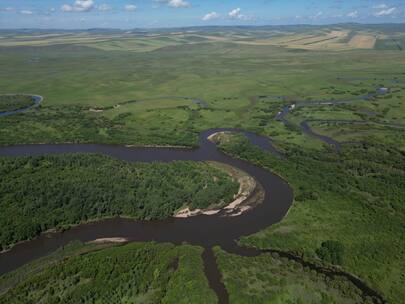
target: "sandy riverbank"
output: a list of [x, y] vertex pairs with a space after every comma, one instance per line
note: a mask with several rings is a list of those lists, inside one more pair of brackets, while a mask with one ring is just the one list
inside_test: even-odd
[[233, 132], [224, 131], [222, 132], [217, 132], [210, 135], [207, 139], [212, 142], [216, 144], [228, 142], [229, 141], [229, 137], [232, 133]]
[[90, 107], [89, 112], [98, 113], [104, 112], [105, 111], [101, 109], [97, 109], [91, 108]]
[[125, 243], [129, 241], [128, 239], [120, 237], [115, 237], [111, 238], [102, 238], [96, 239], [92, 241], [86, 243], [93, 244], [98, 244], [115, 243]]
[[[176, 218], [186, 218], [199, 215], [215, 215], [222, 212], [224, 216], [238, 216], [249, 210], [259, 203], [261, 203], [260, 197], [264, 198], [264, 192], [262, 187], [254, 178], [243, 171], [235, 168], [231, 166], [215, 162], [208, 162], [212, 165], [227, 172], [231, 177], [239, 183], [239, 192], [234, 196], [234, 200], [224, 207], [219, 208], [217, 207], [205, 209], [199, 209], [191, 210], [187, 207], [180, 210], [173, 216]], [[251, 200], [252, 196], [260, 200]]]

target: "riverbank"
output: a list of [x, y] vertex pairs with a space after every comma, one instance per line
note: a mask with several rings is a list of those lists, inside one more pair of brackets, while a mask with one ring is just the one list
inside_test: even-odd
[[106, 244], [110, 243], [119, 244], [127, 243], [129, 241], [127, 238], [117, 237], [114, 237], [110, 238], [99, 238], [92, 241], [89, 241], [88, 244]]
[[207, 139], [213, 143], [216, 144], [224, 144], [230, 142], [232, 133], [228, 131], [220, 131], [222, 132], [217, 132], [210, 135]]
[[[196, 209], [192, 210], [188, 207], [183, 208], [177, 212], [173, 217], [178, 218], [186, 218], [199, 215], [205, 215], [209, 216], [218, 214], [222, 212], [224, 216], [238, 216], [251, 209], [263, 202], [264, 194], [263, 188], [252, 176], [243, 171], [231, 166], [217, 162], [209, 161], [208, 163], [215, 167], [224, 171], [236, 181], [239, 183], [239, 188], [238, 193], [234, 195], [233, 200], [229, 204], [223, 202], [217, 203], [206, 209]], [[250, 199], [255, 192], [255, 200]]]

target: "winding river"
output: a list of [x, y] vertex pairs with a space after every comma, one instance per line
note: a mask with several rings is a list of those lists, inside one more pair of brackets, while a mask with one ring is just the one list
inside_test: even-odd
[[20, 94], [23, 95], [31, 96], [32, 98], [33, 103], [30, 105], [29, 106], [18, 109], [17, 109], [10, 111], [0, 112], [0, 117], [4, 116], [8, 116], [16, 114], [25, 112], [31, 109], [39, 106], [43, 100], [43, 97], [38, 95]]
[[[56, 233], [44, 234], [33, 240], [17, 244], [10, 251], [0, 254], [0, 275], [7, 273], [33, 260], [44, 256], [50, 253], [74, 240], [79, 240], [85, 242], [101, 238], [123, 237], [132, 242], [137, 241], [144, 241], [167, 242], [178, 244], [185, 242], [189, 244], [201, 246], [205, 249], [203, 255], [205, 272], [211, 288], [217, 293], [220, 303], [229, 303], [228, 294], [223, 284], [211, 247], [218, 245], [227, 252], [245, 256], [257, 256], [263, 252], [252, 248], [239, 247], [236, 241], [242, 236], [250, 235], [281, 221], [287, 213], [293, 202], [293, 191], [289, 184], [277, 175], [245, 161], [232, 158], [226, 155], [217, 149], [216, 145], [207, 139], [210, 135], [222, 131], [230, 131], [241, 132], [246, 135], [250, 142], [273, 154], [280, 156], [268, 138], [259, 136], [255, 134], [235, 129], [211, 129], [201, 133], [199, 137], [199, 148], [193, 150], [189, 149], [165, 148], [140, 148], [115, 145], [85, 144], [25, 145], [0, 147], [0, 156], [18, 156], [29, 155], [34, 156], [50, 154], [75, 153], [101, 153], [127, 162], [142, 162], [203, 161], [215, 161], [227, 164], [243, 170], [255, 178], [262, 186], [265, 192], [263, 203], [239, 216], [233, 217], [226, 217], [223, 212], [209, 216], [203, 215], [182, 219], [172, 218], [156, 221], [138, 221], [120, 218], [116, 218], [95, 222], [74, 227], [62, 233]], [[298, 261], [306, 266], [331, 276], [343, 276], [357, 286], [365, 296], [371, 296], [377, 299], [377, 303], [384, 303], [383, 298], [357, 278], [341, 271], [331, 269], [313, 265], [287, 253], [281, 253], [290, 258]]]
[[[319, 122], [339, 124], [365, 125], [372, 124], [379, 126], [402, 130], [405, 129], [405, 125], [390, 123], [384, 123], [371, 121], [347, 120], [338, 120], [313, 119], [309, 120], [304, 120], [299, 123], [299, 127], [302, 133], [317, 139], [331, 146], [335, 151], [339, 152], [343, 144], [353, 142], [340, 142], [328, 136], [317, 133], [310, 127], [310, 122]], [[292, 104], [284, 106], [276, 115], [275, 119], [287, 125], [293, 125], [287, 118], [288, 114], [297, 108], [320, 106], [332, 106], [349, 104], [361, 101], [369, 101], [380, 95], [385, 95], [389, 90], [387, 91], [383, 88], [377, 88], [375, 92], [366, 94], [353, 99], [335, 100], [304, 101], [298, 101]]]
[[[0, 156], [40, 155], [68, 153], [100, 153], [114, 157], [124, 161], [135, 162], [166, 162], [190, 160], [195, 161], [218, 161], [239, 168], [254, 177], [263, 187], [265, 191], [265, 197], [263, 203], [250, 211], [236, 217], [225, 217], [221, 213], [211, 216], [202, 215], [184, 219], [171, 218], [159, 221], [136, 221], [127, 219], [117, 218], [78, 226], [62, 233], [43, 234], [36, 239], [16, 245], [10, 251], [0, 254], [0, 275], [11, 271], [28, 262], [50, 253], [74, 240], [79, 240], [85, 242], [100, 238], [123, 237], [133, 241], [145, 241], [168, 242], [179, 244], [186, 242], [193, 245], [199, 245], [210, 251], [213, 246], [219, 245], [226, 251], [239, 254], [243, 254], [246, 250], [237, 246], [235, 242], [239, 237], [257, 232], [279, 221], [285, 216], [293, 201], [293, 192], [290, 186], [278, 176], [263, 169], [247, 162], [231, 158], [220, 152], [215, 145], [206, 138], [212, 134], [231, 129], [213, 129], [201, 133], [199, 139], [199, 148], [194, 150], [188, 149], [162, 148], [133, 148], [115, 145], [80, 144], [50, 145], [25, 145], [5, 147], [0, 147]], [[212, 252], [205, 252], [204, 256], [206, 272], [212, 288], [216, 291], [222, 303], [227, 303], [227, 295], [221, 283]], [[271, 146], [268, 139], [251, 133], [244, 132], [252, 143], [268, 150]]]

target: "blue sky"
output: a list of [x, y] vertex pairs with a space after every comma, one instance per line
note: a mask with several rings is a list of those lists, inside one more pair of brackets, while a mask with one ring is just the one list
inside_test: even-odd
[[405, 22], [405, 0], [307, 0], [174, 0], [0, 0], [0, 28], [92, 28], [96, 27], [113, 28], [166, 27], [212, 25], [263, 25], [286, 24], [320, 24], [349, 22], [370, 23]]

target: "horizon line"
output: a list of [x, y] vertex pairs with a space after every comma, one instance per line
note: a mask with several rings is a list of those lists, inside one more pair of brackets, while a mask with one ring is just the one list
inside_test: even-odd
[[109, 27], [100, 27], [78, 28], [59, 28], [27, 27], [5, 28], [0, 28], [1, 31], [8, 30], [10, 31], [15, 30], [74, 30], [72, 31], [79, 30], [139, 30], [150, 30], [173, 29], [200, 28], [216, 28], [220, 27], [225, 28], [239, 28], [248, 27], [252, 28], [269, 27], [283, 27], [304, 26], [319, 27], [328, 26], [351, 25], [373, 26], [384, 25], [405, 25], [404, 20], [399, 22], [390, 22], [372, 23], [350, 22], [335, 23], [315, 24], [308, 23], [286, 24], [280, 24], [248, 25], [244, 24], [236, 25], [195, 25], [185, 26], [163, 27], [135, 27], [131, 28]]

